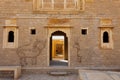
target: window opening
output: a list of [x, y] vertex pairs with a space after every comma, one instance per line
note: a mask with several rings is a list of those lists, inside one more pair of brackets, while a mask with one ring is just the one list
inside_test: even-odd
[[82, 32], [81, 30], [82, 35], [87, 35], [87, 29], [82, 29]]
[[34, 35], [36, 34], [36, 29], [31, 29], [31, 34]]
[[109, 43], [109, 37], [108, 32], [104, 32], [103, 35], [103, 43]]
[[8, 35], [8, 42], [14, 42], [14, 32], [12, 31], [10, 31]]

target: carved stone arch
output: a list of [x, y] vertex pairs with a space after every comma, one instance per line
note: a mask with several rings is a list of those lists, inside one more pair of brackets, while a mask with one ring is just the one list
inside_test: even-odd
[[[47, 54], [48, 53], [47, 57], [48, 56], [47, 60], [48, 58], [47, 62], [48, 66], [50, 66], [49, 61], [50, 63], [50, 58], [49, 60], [50, 54], [49, 56], [50, 52], [50, 41], [51, 35], [57, 32], [61, 32], [66, 35], [66, 36], [68, 39], [68, 47], [69, 45], [70, 43], [70, 28], [68, 26], [67, 28], [61, 27], [60, 28], [56, 27], [51, 27], [53, 28], [49, 27], [47, 28], [48, 38], [48, 47], [46, 48], [48, 48], [47, 52], [48, 50]], [[70, 48], [69, 46], [68, 48], [68, 67], [70, 64]]]
[[113, 49], [113, 38], [112, 31], [113, 33], [112, 29], [114, 28], [110, 27], [100, 27], [101, 34], [100, 32], [101, 36], [101, 42], [100, 42], [102, 50], [103, 49]]
[[17, 48], [18, 46], [18, 27], [16, 26], [5, 26], [3, 30], [3, 48]]
[[57, 28], [52, 28], [51, 30], [50, 28], [48, 32], [49, 38], [52, 34], [53, 33], [57, 31], [61, 31], [66, 34], [67, 37], [71, 36], [70, 35], [70, 30], [68, 28], [67, 30], [62, 28], [56, 29]]

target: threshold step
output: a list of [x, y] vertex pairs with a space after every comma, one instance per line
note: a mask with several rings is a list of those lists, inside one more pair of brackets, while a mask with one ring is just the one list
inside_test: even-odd
[[59, 72], [53, 71], [48, 73], [51, 75], [56, 76], [64, 76], [69, 74], [69, 72]]

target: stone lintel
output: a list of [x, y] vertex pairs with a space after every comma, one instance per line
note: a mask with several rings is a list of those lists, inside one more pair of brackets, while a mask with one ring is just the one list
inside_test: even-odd
[[48, 26], [50, 25], [46, 26], [43, 27], [45, 28], [74, 28], [71, 26], [60, 25], [54, 26], [56, 25], [51, 26], [53, 25]]
[[3, 26], [3, 28], [20, 28], [17, 26]]
[[112, 26], [99, 26], [101, 27], [97, 27], [100, 28], [115, 28]]

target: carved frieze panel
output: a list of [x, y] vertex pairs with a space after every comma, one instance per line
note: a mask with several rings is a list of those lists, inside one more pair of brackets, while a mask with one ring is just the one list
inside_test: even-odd
[[55, 13], [57, 12], [62, 13], [66, 13], [64, 12], [68, 13], [66, 12], [70, 13], [68, 12], [72, 13], [75, 12], [73, 13], [77, 12], [85, 10], [84, 9], [84, 4], [85, 4], [84, 0], [33, 0], [33, 8], [34, 12], [38, 12], [42, 13], [46, 12], [47, 13]]

